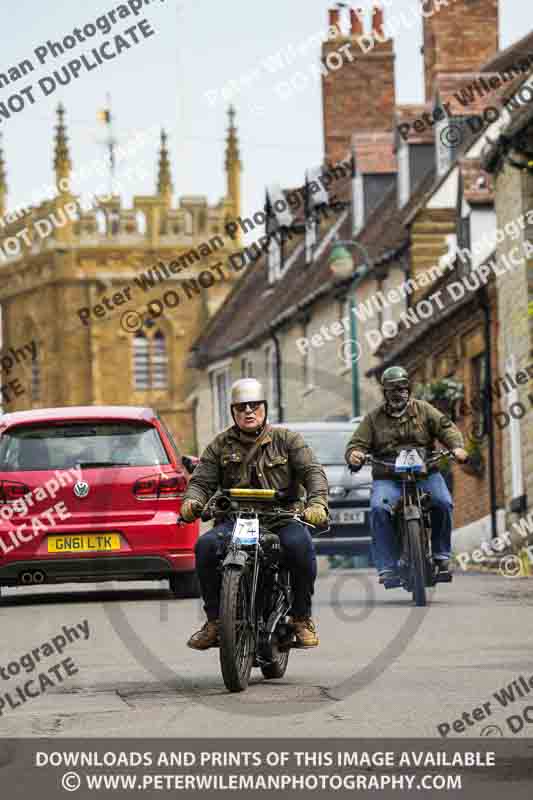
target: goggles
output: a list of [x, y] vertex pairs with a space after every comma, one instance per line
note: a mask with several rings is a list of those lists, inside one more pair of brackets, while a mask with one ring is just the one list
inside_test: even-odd
[[238, 403], [234, 404], [233, 408], [239, 413], [244, 413], [249, 407], [252, 412], [255, 412], [263, 403], [263, 401], [257, 401], [253, 402], [248, 402]]

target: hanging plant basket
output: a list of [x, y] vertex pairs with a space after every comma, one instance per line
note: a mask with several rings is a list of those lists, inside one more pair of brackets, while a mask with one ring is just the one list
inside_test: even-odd
[[416, 384], [413, 389], [413, 393], [415, 397], [430, 403], [455, 422], [459, 416], [459, 409], [464, 396], [464, 386], [461, 382], [446, 378], [424, 384]]

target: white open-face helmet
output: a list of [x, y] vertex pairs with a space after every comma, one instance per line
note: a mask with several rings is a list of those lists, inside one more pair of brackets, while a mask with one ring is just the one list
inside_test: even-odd
[[259, 381], [253, 378], [244, 378], [238, 380], [232, 385], [231, 392], [231, 405], [249, 402], [261, 402], [266, 403], [265, 393], [262, 385]]

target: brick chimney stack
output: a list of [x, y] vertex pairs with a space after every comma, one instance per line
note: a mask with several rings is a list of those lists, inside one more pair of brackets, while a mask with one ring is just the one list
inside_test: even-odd
[[[335, 38], [330, 38], [323, 43], [321, 59], [324, 72], [322, 78], [325, 159], [329, 162], [334, 163], [348, 156], [351, 151], [352, 134], [363, 131], [376, 132], [392, 131], [393, 125], [393, 116], [395, 101], [395, 84], [393, 40], [382, 41], [385, 37], [383, 30], [383, 10], [374, 7], [372, 17], [372, 28], [365, 27], [362, 9], [350, 9], [350, 32], [346, 36], [340, 29], [341, 9], [329, 9], [329, 24], [337, 26], [339, 33]], [[340, 60], [337, 54], [342, 55], [342, 64], [338, 69], [333, 68]], [[336, 54], [330, 58], [328, 63], [328, 56], [332, 53]]]
[[442, 6], [432, 16], [423, 18], [423, 42], [425, 89], [426, 102], [431, 101], [435, 92], [437, 75], [449, 73], [475, 73], [498, 52], [499, 28], [499, 0], [456, 0], [453, 4]]

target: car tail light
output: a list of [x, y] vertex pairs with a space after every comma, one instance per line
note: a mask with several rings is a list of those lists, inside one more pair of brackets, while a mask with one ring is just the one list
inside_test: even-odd
[[8, 502], [17, 500], [22, 498], [31, 491], [27, 485], [14, 481], [4, 480], [0, 482], [0, 502]]
[[187, 481], [185, 475], [179, 471], [174, 473], [166, 473], [162, 475], [154, 475], [139, 479], [134, 485], [133, 490], [134, 495], [139, 499], [169, 499], [181, 497], [186, 490], [187, 486]]

